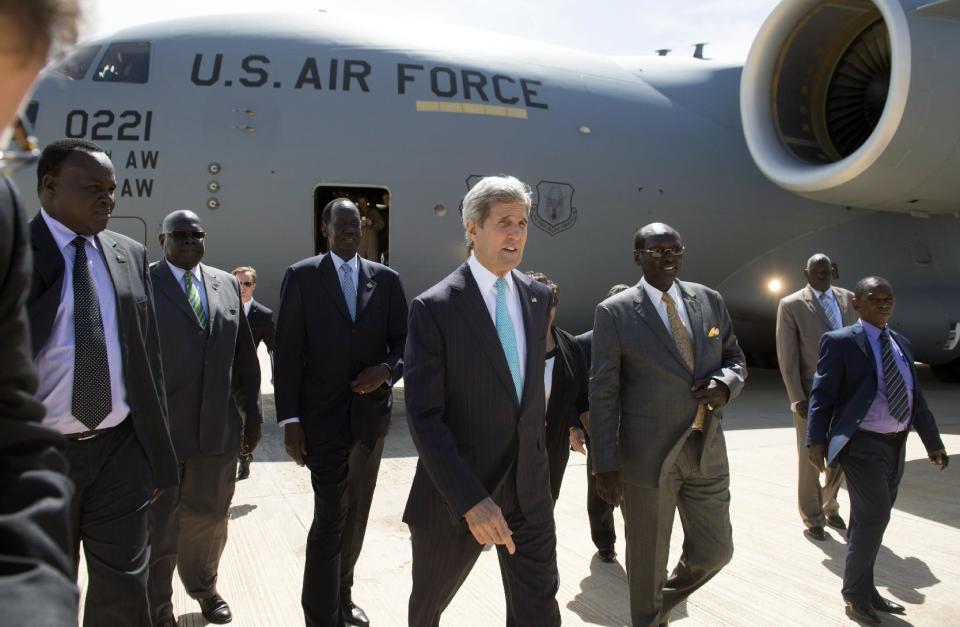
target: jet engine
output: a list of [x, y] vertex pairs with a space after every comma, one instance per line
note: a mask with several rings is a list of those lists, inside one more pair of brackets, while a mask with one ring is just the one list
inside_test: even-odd
[[960, 0], [784, 0], [769, 16], [754, 42], [743, 70], [740, 93], [742, 122], [747, 145], [757, 166], [771, 181], [788, 190], [814, 200], [839, 205], [889, 211], [929, 213], [960, 213]]

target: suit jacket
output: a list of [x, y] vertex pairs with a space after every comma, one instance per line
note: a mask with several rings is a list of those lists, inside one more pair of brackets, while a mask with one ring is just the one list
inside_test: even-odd
[[[363, 259], [359, 260], [359, 284], [357, 292], [356, 321], [351, 321], [335, 266], [328, 253], [303, 260], [287, 269], [283, 282], [278, 316], [275, 361], [275, 397], [278, 421], [297, 416], [303, 427], [308, 446], [349, 430], [355, 440], [369, 440], [383, 437], [388, 429], [392, 403], [392, 383], [403, 376], [404, 367], [403, 354], [407, 331], [407, 305], [399, 275], [389, 267]], [[375, 392], [359, 395], [352, 392], [350, 382], [366, 367], [387, 364], [393, 377]]]
[[247, 317], [255, 348], [262, 342], [266, 345], [268, 352], [273, 355], [275, 347], [275, 327], [273, 319], [273, 311], [258, 302], [254, 300], [251, 305], [250, 311]]
[[547, 403], [545, 426], [545, 443], [550, 463], [551, 490], [554, 500], [558, 498], [561, 485], [561, 480], [569, 455], [569, 427], [580, 424], [579, 415], [588, 409], [587, 399], [589, 378], [584, 359], [576, 339], [572, 334], [553, 326], [553, 331], [556, 345], [550, 397]]
[[[152, 285], [149, 277], [146, 250], [142, 245], [118, 233], [106, 230], [96, 235], [115, 289], [125, 388], [135, 433], [151, 465], [154, 487], [161, 488], [178, 485], [179, 474], [168, 426], [164, 380]], [[38, 214], [30, 221], [31, 236], [35, 265], [28, 303], [34, 359], [49, 339], [60, 302], [65, 268], [63, 257], [42, 217]]]
[[26, 220], [14, 187], [6, 177], [0, 176], [0, 339], [0, 485], [3, 491], [3, 505], [0, 520], [0, 615], [6, 624], [77, 624], [78, 591], [74, 579], [74, 564], [69, 518], [73, 487], [66, 475], [66, 460], [59, 450], [65, 442], [58, 433], [41, 425], [45, 407], [35, 398], [37, 375], [32, 359], [26, 303], [31, 280], [32, 267]]
[[[699, 284], [677, 281], [690, 321], [694, 352], [694, 371], [688, 368], [676, 343], [642, 286], [638, 285], [605, 300], [596, 309], [593, 333], [592, 372], [590, 391], [590, 419], [596, 472], [619, 470], [624, 481], [653, 486], [658, 486], [662, 470], [670, 468], [693, 422], [698, 405], [689, 391], [695, 381], [714, 378], [729, 387], [731, 401], [739, 395], [747, 375], [744, 356], [739, 347], [728, 312], [719, 293]], [[701, 471], [708, 476], [728, 472], [725, 443], [721, 426], [722, 409], [708, 414], [705, 427]]]
[[408, 425], [420, 457], [403, 518], [411, 526], [448, 529], [459, 521], [470, 508], [489, 496], [499, 503], [500, 489], [507, 477], [515, 477], [517, 498], [524, 516], [534, 524], [552, 517], [548, 462], [544, 442], [544, 359], [549, 289], [514, 269], [513, 278], [521, 301], [527, 352], [522, 400], [518, 403], [515, 387], [494, 324], [467, 262], [454, 272], [413, 301], [410, 313], [410, 327], [405, 356], [405, 397]]
[[[835, 465], [839, 454], [857, 430], [876, 397], [878, 386], [875, 355], [861, 324], [856, 324], [826, 333], [821, 339], [818, 365], [811, 393], [806, 438], [807, 444], [828, 444], [827, 458], [829, 465]], [[891, 329], [890, 336], [898, 344], [910, 364], [914, 383], [911, 427], [916, 429], [929, 453], [944, 448], [937, 426], [923, 395], [914, 362], [912, 346], [906, 338]]]
[[[156, 289], [155, 305], [166, 377], [166, 396], [170, 419], [170, 430], [179, 461], [185, 461], [195, 454], [218, 455], [238, 450], [244, 422], [262, 423], [259, 407], [260, 369], [249, 326], [243, 311], [237, 278], [223, 271], [200, 263], [208, 305], [208, 327], [203, 329], [182, 288], [165, 260], [150, 265], [150, 277]], [[233, 407], [239, 410], [239, 417], [232, 411]]]
[[[784, 382], [792, 409], [800, 402], [808, 399], [816, 369], [821, 335], [832, 330], [822, 306], [809, 286], [781, 299], [778, 307], [776, 329], [776, 346], [780, 371]], [[852, 304], [853, 293], [843, 288], [831, 287], [842, 316], [842, 325], [846, 326], [854, 323], [859, 317]]]
[[[589, 410], [589, 384], [591, 369], [592, 347], [593, 331], [592, 329], [574, 337], [579, 347], [584, 366], [584, 372], [587, 380], [586, 389], [587, 410]], [[586, 429], [578, 414], [575, 419], [569, 426], [584, 429]], [[589, 440], [589, 434], [586, 434]]]

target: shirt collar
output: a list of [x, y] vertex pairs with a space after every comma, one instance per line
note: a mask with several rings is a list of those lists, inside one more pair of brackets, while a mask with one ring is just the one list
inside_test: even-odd
[[[164, 259], [178, 283], [182, 284], [183, 280], [183, 276], [187, 270], [180, 268], [169, 261], [170, 260]], [[195, 284], [203, 284], [202, 274], [199, 264], [190, 269], [190, 274], [192, 275]]]
[[[63, 251], [79, 235], [54, 218], [41, 207], [40, 213], [42, 217], [57, 245], [59, 251]], [[94, 236], [85, 235], [84, 237], [95, 249], [99, 250], [98, 239]]]
[[858, 322], [863, 328], [865, 332], [871, 340], [878, 340], [882, 330], [874, 325], [863, 320], [859, 318]]
[[338, 255], [331, 251], [330, 253], [337, 272], [339, 273], [341, 267], [345, 264], [349, 265], [352, 271], [358, 272], [359, 260], [357, 253], [348, 261], [343, 259]]
[[250, 311], [252, 307], [254, 300], [252, 299], [247, 302], [243, 304], [244, 311], [245, 315], [249, 316]]
[[[480, 263], [472, 253], [468, 259], [468, 265], [479, 288], [482, 294], [490, 292], [494, 287], [495, 282], [499, 278], [492, 272]], [[506, 280], [508, 294], [514, 290], [514, 284], [512, 272], [508, 272], [503, 278]]]
[[810, 289], [818, 300], [821, 299], [824, 294], [826, 294], [829, 300], [835, 300], [835, 295], [832, 287], [827, 290], [823, 292], [817, 290], [809, 285]]
[[[650, 284], [642, 277], [640, 283], [650, 299], [657, 305], [662, 302], [663, 292]], [[680, 303], [682, 299], [677, 282], [675, 280], [667, 292], [673, 299], [675, 304]]]

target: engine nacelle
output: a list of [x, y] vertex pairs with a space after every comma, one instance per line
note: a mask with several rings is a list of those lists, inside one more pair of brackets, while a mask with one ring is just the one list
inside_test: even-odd
[[960, 8], [960, 0], [784, 0], [769, 16], [754, 42], [743, 70], [740, 94], [742, 120], [746, 141], [755, 163], [768, 178], [785, 189], [817, 201], [887, 211], [960, 212]]

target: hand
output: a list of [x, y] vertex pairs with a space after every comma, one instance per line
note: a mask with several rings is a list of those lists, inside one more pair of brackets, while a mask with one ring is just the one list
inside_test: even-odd
[[378, 388], [390, 378], [391, 374], [388, 368], [382, 365], [377, 365], [363, 369], [351, 383], [351, 388], [355, 393], [362, 394], [370, 393]]
[[596, 486], [597, 494], [606, 502], [614, 506], [621, 505], [623, 496], [623, 487], [619, 471], [608, 471], [596, 474]]
[[949, 463], [949, 457], [945, 449], [940, 449], [929, 454], [929, 458], [931, 462], [939, 466], [940, 472], [946, 469]]
[[513, 555], [515, 551], [515, 546], [512, 540], [512, 533], [505, 520], [500, 509], [491, 498], [487, 497], [471, 508], [464, 516], [470, 530], [477, 542], [484, 545], [488, 544], [505, 545], [509, 554]]
[[804, 400], [798, 402], [796, 406], [796, 411], [801, 418], [806, 419], [808, 418], [809, 402], [808, 400]]
[[820, 472], [825, 472], [826, 466], [826, 444], [813, 444], [808, 447], [808, 458], [811, 464]]
[[250, 454], [254, 451], [262, 437], [261, 423], [246, 423], [244, 426], [243, 438], [241, 444], [241, 452]]
[[715, 379], [708, 379], [696, 381], [691, 389], [692, 396], [702, 405], [706, 405], [708, 411], [715, 411], [720, 409], [728, 402], [730, 394], [729, 389], [727, 385]]
[[570, 447], [576, 452], [586, 455], [586, 437], [583, 429], [571, 427], [569, 431], [569, 439]]
[[305, 466], [304, 458], [306, 454], [305, 443], [305, 439], [302, 426], [299, 422], [295, 423], [289, 423], [284, 426], [284, 446], [289, 457], [300, 466]]

